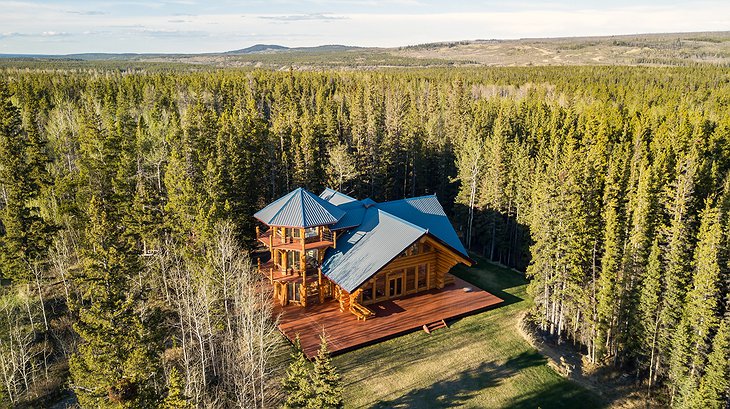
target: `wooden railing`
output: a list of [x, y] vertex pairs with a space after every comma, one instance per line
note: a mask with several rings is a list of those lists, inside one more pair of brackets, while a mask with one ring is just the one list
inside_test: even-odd
[[257, 239], [266, 245], [273, 247], [285, 244], [298, 244], [302, 245], [310, 243], [323, 242], [328, 242], [335, 243], [337, 238], [337, 233], [326, 227], [322, 227], [318, 234], [310, 235], [308, 236], [302, 231], [297, 238], [291, 234], [289, 229], [287, 229], [287, 234], [282, 234], [282, 229], [274, 227], [262, 232], [258, 225], [256, 228], [256, 235]]

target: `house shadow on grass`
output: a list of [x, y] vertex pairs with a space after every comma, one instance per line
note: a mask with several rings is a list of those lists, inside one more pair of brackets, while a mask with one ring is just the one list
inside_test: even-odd
[[512, 294], [506, 290], [527, 284], [527, 281], [523, 274], [490, 262], [483, 258], [472, 254], [472, 258], [478, 263], [471, 267], [467, 267], [462, 265], [458, 265], [451, 270], [450, 273], [504, 300], [498, 307], [502, 307], [522, 301], [523, 299]]
[[428, 387], [412, 390], [402, 396], [393, 399], [376, 402], [374, 408], [419, 408], [452, 407], [467, 404], [477, 395], [489, 388], [498, 386], [506, 379], [527, 368], [546, 364], [546, 358], [536, 352], [526, 352], [512, 358], [501, 365], [494, 362], [484, 362], [475, 368], [470, 369], [461, 373], [455, 378], [436, 382]]

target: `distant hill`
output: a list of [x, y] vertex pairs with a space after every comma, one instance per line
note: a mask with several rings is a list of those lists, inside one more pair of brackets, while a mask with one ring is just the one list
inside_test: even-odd
[[224, 52], [223, 55], [242, 55], [277, 52], [328, 52], [343, 51], [361, 49], [360, 47], [340, 45], [324, 45], [308, 47], [288, 47], [279, 45], [261, 44], [257, 44], [246, 48]]
[[242, 49], [228, 51], [221, 54], [228, 55], [241, 55], [258, 53], [276, 51], [287, 50], [290, 48], [283, 46], [279, 45], [258, 44]]
[[430, 43], [393, 48], [361, 47], [332, 44], [308, 47], [290, 47], [273, 44], [258, 44], [244, 48], [225, 52], [192, 54], [83, 53], [67, 55], [42, 55], [0, 54], [6, 66], [22, 66], [24, 61], [73, 60], [82, 64], [89, 61], [110, 61], [123, 66], [126, 62], [167, 64], [171, 63], [194, 64], [201, 67], [256, 67], [278, 69], [354, 68], [463, 66], [608, 65], [683, 66], [701, 64], [730, 66], [730, 31], [713, 32], [645, 34], [587, 37], [543, 38], [528, 38], [509, 40], [472, 40]]

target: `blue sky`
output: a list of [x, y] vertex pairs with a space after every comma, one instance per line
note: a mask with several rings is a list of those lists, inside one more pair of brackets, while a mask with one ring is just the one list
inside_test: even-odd
[[478, 39], [601, 35], [643, 33], [730, 30], [730, 0], [682, 1], [621, 0], [587, 1], [546, 1], [520, 0], [505, 2], [486, 0], [447, 1], [425, 0], [254, 0], [247, 1], [211, 0], [122, 1], [112, 0], [88, 1], [47, 1], [0, 0], [0, 53], [25, 53], [62, 54], [84, 52], [138, 52], [191, 53], [227, 51], [261, 43], [301, 46], [332, 44], [387, 47], [441, 41]]

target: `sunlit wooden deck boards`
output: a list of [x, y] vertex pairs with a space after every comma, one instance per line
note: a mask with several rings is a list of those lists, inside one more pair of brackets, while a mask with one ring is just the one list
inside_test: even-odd
[[[503, 300], [456, 277], [454, 283], [440, 290], [432, 290], [403, 298], [370, 305], [369, 308], [375, 312], [377, 316], [366, 321], [358, 321], [352, 313], [339, 311], [339, 304], [334, 301], [312, 305], [306, 308], [296, 306], [278, 307], [281, 314], [279, 328], [287, 338], [293, 341], [298, 333], [304, 351], [309, 358], [316, 355], [319, 345], [319, 337], [323, 329], [327, 337], [329, 350], [334, 354], [340, 353], [375, 343], [416, 330], [420, 330], [424, 324], [464, 316], [501, 303]], [[463, 290], [467, 287], [472, 288], [468, 293]]]

